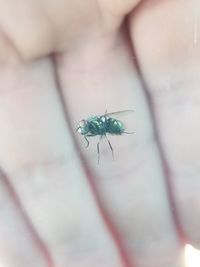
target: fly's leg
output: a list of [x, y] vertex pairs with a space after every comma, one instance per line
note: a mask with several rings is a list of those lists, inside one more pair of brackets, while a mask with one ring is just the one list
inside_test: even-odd
[[89, 142], [86, 136], [84, 134], [84, 139], [85, 139], [87, 143], [85, 147], [88, 148], [89, 144]]
[[113, 148], [111, 144], [106, 135], [105, 136], [106, 138], [112, 153], [112, 157], [114, 161], [114, 153]]
[[97, 144], [97, 148], [98, 160], [98, 165], [99, 163], [99, 141]]
[[97, 144], [97, 149], [98, 159], [98, 163], [99, 165], [100, 156], [100, 152], [99, 148], [100, 142], [102, 138], [102, 136], [100, 136], [99, 142]]
[[87, 137], [96, 136], [93, 134], [86, 134], [88, 135], [84, 135], [84, 137], [87, 143], [86, 146], [87, 149], [89, 145], [89, 142], [87, 138]]

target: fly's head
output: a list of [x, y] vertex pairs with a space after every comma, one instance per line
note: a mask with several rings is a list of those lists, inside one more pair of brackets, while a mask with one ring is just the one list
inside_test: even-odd
[[77, 132], [82, 135], [84, 135], [88, 133], [89, 131], [89, 125], [87, 121], [88, 120], [81, 120], [79, 123], [77, 128], [76, 131]]

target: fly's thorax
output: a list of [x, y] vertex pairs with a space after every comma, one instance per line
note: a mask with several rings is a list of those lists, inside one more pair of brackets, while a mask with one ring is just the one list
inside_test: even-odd
[[87, 121], [88, 120], [81, 120], [78, 125], [77, 130], [77, 132], [83, 135], [86, 135], [89, 131], [89, 125]]
[[106, 128], [107, 133], [109, 133], [115, 135], [120, 135], [125, 131], [125, 127], [123, 123], [119, 120], [113, 118], [109, 118], [108, 116], [107, 121], [107, 130]]
[[106, 120], [105, 116], [96, 116], [92, 117], [88, 119], [89, 129], [89, 133], [93, 135], [104, 135], [106, 132]]

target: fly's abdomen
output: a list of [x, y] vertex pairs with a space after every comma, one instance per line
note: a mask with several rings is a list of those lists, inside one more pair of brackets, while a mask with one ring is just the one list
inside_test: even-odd
[[120, 135], [124, 132], [125, 128], [123, 123], [120, 121], [116, 119], [111, 118], [107, 118], [106, 128], [106, 132], [114, 135]]

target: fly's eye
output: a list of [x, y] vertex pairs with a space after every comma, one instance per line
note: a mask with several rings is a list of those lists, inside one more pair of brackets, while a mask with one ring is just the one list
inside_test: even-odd
[[86, 120], [82, 120], [79, 122], [79, 126], [80, 128], [84, 128], [85, 127], [87, 123]]
[[78, 127], [77, 128], [77, 132], [81, 134], [85, 134], [87, 127], [87, 121], [85, 120], [81, 120], [79, 123]]

